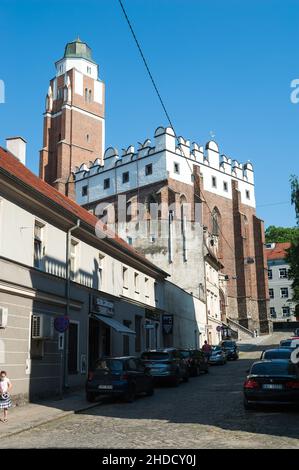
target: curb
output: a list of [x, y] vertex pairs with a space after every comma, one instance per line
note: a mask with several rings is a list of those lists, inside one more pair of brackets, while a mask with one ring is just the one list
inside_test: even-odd
[[81, 412], [90, 409], [94, 408], [103, 403], [99, 402], [98, 402], [93, 404], [87, 405], [85, 405], [75, 410], [73, 410], [62, 412], [58, 415], [54, 417], [42, 420], [39, 421], [33, 424], [23, 428], [19, 430], [9, 432], [5, 434], [0, 434], [0, 439], [5, 439], [15, 435], [17, 435], [23, 432], [31, 430], [42, 425], [47, 424], [52, 422], [63, 418], [67, 416]]

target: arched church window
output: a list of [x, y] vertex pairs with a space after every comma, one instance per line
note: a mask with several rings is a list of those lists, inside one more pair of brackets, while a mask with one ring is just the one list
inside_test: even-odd
[[218, 236], [220, 235], [220, 227], [221, 219], [220, 214], [217, 208], [214, 208], [213, 212], [212, 213], [212, 234]]

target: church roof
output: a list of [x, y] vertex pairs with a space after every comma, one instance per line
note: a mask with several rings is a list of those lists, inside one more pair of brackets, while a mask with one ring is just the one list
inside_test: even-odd
[[93, 62], [91, 49], [84, 41], [83, 43], [79, 37], [77, 39], [71, 42], [67, 43], [66, 48], [65, 46], [64, 58], [83, 58]]

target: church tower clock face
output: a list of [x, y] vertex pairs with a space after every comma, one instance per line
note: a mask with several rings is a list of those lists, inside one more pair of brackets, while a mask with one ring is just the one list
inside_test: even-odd
[[88, 163], [97, 159], [102, 162], [105, 145], [105, 85], [99, 78], [99, 68], [92, 58], [92, 51], [88, 45], [77, 38], [76, 40], [67, 44], [62, 58], [55, 63], [56, 69], [56, 75], [50, 81], [46, 98], [46, 107], [44, 115], [43, 147], [40, 152], [40, 177], [60, 191], [70, 197], [74, 197], [74, 192], [72, 188], [72, 172], [83, 163]]

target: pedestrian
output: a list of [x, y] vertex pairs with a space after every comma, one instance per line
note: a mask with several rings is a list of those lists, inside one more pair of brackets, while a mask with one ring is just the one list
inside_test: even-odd
[[209, 359], [209, 358], [211, 354], [211, 345], [208, 344], [207, 340], [205, 340], [204, 343], [203, 347], [202, 345], [202, 350], [207, 358]]
[[0, 421], [6, 423], [8, 420], [7, 416], [8, 414], [8, 410], [12, 405], [10, 395], [9, 393], [12, 388], [12, 386], [11, 382], [7, 376], [7, 372], [2, 370], [0, 374], [0, 409], [3, 409], [3, 417]]

